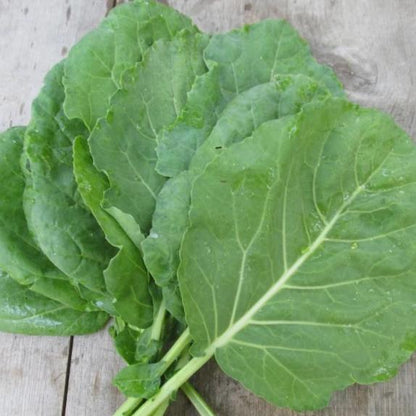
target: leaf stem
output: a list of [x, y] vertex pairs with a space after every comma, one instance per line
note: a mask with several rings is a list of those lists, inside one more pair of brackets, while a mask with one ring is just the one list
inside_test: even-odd
[[165, 318], [166, 312], [165, 303], [163, 299], [159, 307], [156, 317], [152, 326], [151, 339], [158, 341], [159, 341], [161, 336]]
[[182, 385], [181, 389], [190, 401], [200, 416], [216, 416], [212, 410], [195, 388], [188, 382], [187, 382]]
[[161, 360], [164, 364], [162, 368], [162, 374], [172, 365], [175, 360], [179, 358], [184, 349], [191, 343], [192, 339], [190, 333], [189, 328], [187, 328], [168, 351]]
[[117, 410], [113, 415], [114, 416], [131, 416], [132, 412], [137, 408], [142, 401], [144, 399], [138, 398], [128, 398]]
[[200, 357], [192, 358], [185, 366], [169, 379], [165, 383], [161, 388], [158, 393], [144, 403], [132, 416], [151, 416], [154, 411], [177, 390], [213, 356], [214, 352]]
[[[180, 357], [184, 349], [191, 343], [192, 340], [189, 329], [188, 327], [181, 335], [165, 355], [161, 360], [163, 366], [161, 370], [161, 375], [172, 365], [174, 361]], [[132, 398], [128, 398], [119, 408], [112, 416], [130, 416], [141, 402], [143, 399]], [[155, 412], [164, 400], [163, 400], [151, 411]], [[166, 397], [167, 401], [169, 402], [169, 397]], [[180, 386], [178, 384], [177, 390]], [[152, 413], [148, 414], [151, 415]]]
[[170, 404], [170, 400], [168, 399], [166, 400], [160, 404], [160, 406], [155, 410], [157, 411], [153, 412], [151, 416], [163, 416], [167, 410]]

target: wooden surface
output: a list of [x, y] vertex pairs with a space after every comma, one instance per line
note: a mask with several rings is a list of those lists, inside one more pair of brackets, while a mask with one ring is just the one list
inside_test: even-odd
[[[416, 138], [416, 2], [411, 0], [169, 0], [165, 2], [191, 16], [202, 29], [210, 31], [224, 30], [267, 17], [283, 17], [289, 20], [311, 44], [313, 52], [318, 59], [333, 66], [345, 85], [350, 97], [361, 104], [379, 108], [391, 114], [403, 128]], [[109, 416], [123, 399], [111, 385], [111, 378], [123, 364], [117, 356], [107, 333], [103, 332], [91, 336], [76, 337], [71, 345], [69, 338], [31, 337], [0, 334], [0, 416], [60, 416]], [[30, 102], [36, 95], [47, 70], [66, 55], [69, 48], [87, 31], [95, 26], [115, 2], [111, 0], [0, 0], [0, 129], [28, 122], [30, 114]], [[413, 361], [404, 365], [398, 376], [390, 382], [371, 386], [355, 386], [335, 394], [331, 406], [322, 412], [306, 413], [310, 416], [414, 416], [416, 412], [416, 356]], [[294, 416], [293, 412], [276, 409], [242, 389], [238, 384], [223, 375], [214, 363], [209, 363], [195, 379], [194, 383], [220, 416]], [[178, 400], [169, 412], [169, 416], [192, 416], [197, 415], [183, 397], [179, 396]], [[66, 378], [68, 378], [66, 400], [64, 404]]]

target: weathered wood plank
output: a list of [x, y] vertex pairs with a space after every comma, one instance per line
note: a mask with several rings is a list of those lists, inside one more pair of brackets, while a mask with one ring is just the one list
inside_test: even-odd
[[[94, 0], [87, 2], [80, 0], [60, 0], [47, 5], [43, 0], [0, 0], [0, 131], [12, 125], [26, 124], [30, 116], [30, 103], [39, 91], [44, 76], [51, 66], [65, 56], [69, 47], [104, 16], [107, 10], [106, 0]], [[57, 416], [61, 414], [68, 355], [69, 338], [43, 337], [31, 337], [0, 333], [0, 415], [10, 415]]]
[[[213, 31], [223, 30], [267, 17], [286, 17], [311, 44], [315, 55], [322, 61], [333, 65], [345, 84], [351, 98], [364, 104], [378, 107], [392, 114], [399, 123], [414, 136], [416, 132], [414, 83], [416, 76], [416, 21], [416, 4], [411, 0], [370, 0], [366, 2], [343, 0], [299, 0], [291, 2], [280, 0], [169, 0], [169, 4], [192, 16], [202, 29]], [[35, 96], [44, 73], [74, 42], [96, 17], [96, 2], [71, 2], [70, 23], [78, 27], [77, 36], [68, 30], [72, 37], [61, 43], [62, 29], [65, 25], [67, 9], [62, 5], [60, 25], [50, 23], [51, 15], [45, 16], [40, 1], [21, 1], [18, 6], [11, 1], [0, 0], [0, 56], [7, 56], [0, 71], [0, 127], [8, 126], [10, 119], [19, 124], [27, 121], [29, 101]], [[122, 398], [110, 385], [110, 378], [122, 364], [120, 359], [116, 356], [109, 336], [105, 332], [88, 337], [75, 338], [66, 415], [110, 415]], [[413, 393], [416, 385], [415, 374], [416, 363], [414, 359], [402, 369], [400, 376], [388, 383], [367, 387], [357, 386], [336, 394], [330, 408], [324, 411], [307, 414], [317, 416], [410, 416], [416, 413], [416, 397]], [[267, 415], [294, 416], [293, 412], [276, 409], [242, 389], [238, 384], [224, 376], [214, 364], [209, 364], [195, 379], [195, 384], [220, 415]], [[183, 398], [168, 412], [172, 416], [190, 416], [196, 414]], [[20, 414], [49, 415], [47, 408], [39, 405], [34, 412], [31, 402], [22, 408], [30, 412], [4, 412], [0, 401], [0, 414]], [[28, 337], [16, 337], [22, 350], [29, 354], [31, 349]], [[33, 30], [36, 24], [43, 27], [42, 32], [50, 31], [30, 46], [38, 30]], [[8, 390], [0, 391], [0, 397], [22, 397], [17, 386], [15, 396]], [[27, 6], [33, 15], [27, 21], [15, 11], [19, 8], [24, 17]], [[3, 342], [0, 348], [1, 363], [6, 362], [1, 353], [17, 346], [3, 348]], [[36, 79], [32, 79], [35, 62]], [[103, 9], [105, 5], [103, 1], [98, 5]], [[30, 338], [34, 342], [43, 338]], [[0, 335], [6, 339], [10, 335]], [[15, 14], [10, 14], [14, 7]]]
[[69, 338], [39, 337], [22, 336], [10, 334], [0, 334], [0, 415], [8, 416], [12, 415], [21, 416], [25, 415], [42, 416], [57, 416], [61, 414], [67, 364]]
[[112, 379], [115, 375], [124, 365], [123, 361], [116, 352], [109, 335], [106, 330], [90, 336], [75, 337], [73, 348], [66, 409], [66, 416], [74, 416], [111, 415], [122, 402], [124, 398], [112, 384]]
[[412, 0], [368, 0], [364, 2], [357, 0], [298, 0], [294, 1], [278, 0], [168, 0], [170, 5], [191, 16], [201, 29], [211, 32], [222, 31], [266, 18], [285, 18], [293, 25], [311, 45], [314, 55], [322, 62], [332, 65], [343, 82], [351, 98], [364, 105], [373, 106], [390, 113], [401, 126], [416, 137], [416, 121], [414, 109], [416, 105], [416, 42], [416, 3]]
[[30, 115], [30, 106], [32, 101], [38, 93], [44, 77], [50, 68], [67, 54], [68, 49], [84, 34], [97, 24], [105, 14], [108, 6], [106, 0], [56, 0], [47, 4], [41, 0], [0, 0], [0, 54], [1, 58], [0, 73], [0, 131], [11, 125], [20, 125], [28, 122]]
[[[401, 370], [399, 375], [390, 382], [368, 386], [354, 386], [334, 394], [330, 407], [321, 411], [303, 413], [304, 416], [414, 416], [416, 412], [416, 395], [414, 394], [416, 382], [416, 355], [412, 361], [406, 364]], [[215, 410], [218, 415], [241, 416], [259, 415], [264, 416], [296, 416], [298, 413], [285, 409], [277, 409], [244, 389], [237, 383], [224, 375], [220, 369], [211, 361], [193, 380], [193, 384]], [[185, 398], [181, 395], [168, 412], [166, 416], [199, 416]]]

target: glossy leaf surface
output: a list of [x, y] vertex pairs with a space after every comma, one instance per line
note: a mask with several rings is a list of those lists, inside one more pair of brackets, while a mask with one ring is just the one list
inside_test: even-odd
[[34, 291], [76, 309], [84, 309], [88, 308], [86, 301], [81, 297], [78, 289], [70, 283], [68, 277], [58, 270], [43, 254], [29, 232], [23, 208], [23, 195], [25, 187], [25, 179], [20, 167], [20, 159], [23, 148], [24, 127], [10, 129], [0, 135], [0, 175], [2, 179], [0, 186], [0, 267], [18, 283], [29, 287]]
[[20, 285], [9, 277], [6, 273], [0, 272], [0, 331], [36, 335], [54, 335], [65, 336], [90, 333], [95, 332], [102, 328], [108, 319], [108, 315], [103, 312], [87, 312], [77, 311], [45, 297], [33, 292], [26, 287]]
[[44, 87], [32, 106], [32, 119], [26, 131], [25, 140], [26, 173], [28, 177], [24, 200], [24, 207], [29, 227], [41, 249], [52, 262], [76, 284], [81, 284], [97, 294], [97, 298], [106, 299], [103, 271], [116, 250], [106, 242], [101, 230], [79, 195], [73, 173], [72, 152], [72, 143], [76, 136], [85, 134], [85, 127], [78, 121], [68, 121], [62, 109], [64, 94], [62, 83], [63, 64], [61, 63], [52, 69], [45, 79]]

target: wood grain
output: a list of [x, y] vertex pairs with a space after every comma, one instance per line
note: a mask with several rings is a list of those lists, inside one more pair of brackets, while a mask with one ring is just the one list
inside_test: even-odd
[[320, 62], [328, 64], [333, 67], [341, 79], [351, 99], [364, 105], [376, 107], [390, 113], [399, 124], [415, 137], [416, 133], [416, 120], [415, 116], [416, 98], [416, 1], [409, 0], [292, 0], [168, 0], [170, 5], [191, 16], [201, 29], [211, 32], [223, 31], [267, 18], [286, 18], [310, 44], [313, 52]]
[[[416, 397], [414, 393], [416, 384], [416, 355], [412, 361], [404, 365], [398, 376], [389, 382], [367, 386], [353, 386], [343, 391], [335, 393], [329, 407], [321, 411], [302, 413], [302, 416], [414, 416], [416, 412]], [[206, 366], [193, 378], [193, 384], [217, 413], [218, 416], [295, 416], [300, 414], [286, 409], [278, 409], [244, 389], [235, 381], [225, 376], [213, 361]], [[184, 396], [180, 395], [178, 399], [171, 407], [166, 416], [199, 416]]]
[[0, 55], [1, 59], [0, 72], [0, 131], [12, 125], [21, 125], [29, 122], [31, 102], [37, 95], [42, 84], [44, 76], [53, 65], [65, 57], [70, 47], [84, 34], [98, 24], [107, 11], [107, 3], [103, 0], [55, 0], [48, 2], [41, 0], [0, 0]]
[[[40, 90], [45, 73], [66, 55], [69, 48], [85, 33], [97, 24], [107, 12], [106, 3], [102, 0], [54, 0], [46, 5], [45, 0], [0, 0], [0, 131], [10, 126], [26, 124], [29, 120], [31, 102]], [[56, 416], [61, 415], [67, 366], [69, 338], [43, 337], [31, 337], [0, 333], [0, 416]]]
[[61, 412], [64, 391], [67, 362], [69, 338], [39, 337], [34, 337], [0, 333], [0, 416], [21, 416], [25, 415], [42, 416], [58, 416]]
[[74, 341], [68, 390], [65, 416], [91, 416], [98, 415], [102, 416], [111, 415], [122, 402], [124, 398], [112, 384], [112, 379], [115, 375], [124, 365], [121, 358], [116, 352], [107, 330], [90, 336], [75, 337]]
[[[415, 110], [416, 106], [416, 3], [411, 0], [251, 0], [169, 0], [163, 1], [191, 16], [202, 29], [212, 32], [217, 32], [270, 17], [287, 18], [308, 41], [315, 55], [320, 61], [332, 65], [342, 80], [351, 99], [364, 105], [377, 107], [391, 114], [397, 122], [415, 138], [416, 134]], [[80, 36], [96, 24], [112, 5], [123, 0], [54, 0], [51, 7], [40, 0], [0, 0], [0, 55], [3, 59], [0, 68], [0, 128], [28, 122], [31, 101], [38, 91], [44, 75], [50, 67], [62, 57]], [[40, 416], [59, 415], [62, 398], [66, 356], [67, 339], [35, 338], [0, 334], [0, 362], [2, 366], [0, 382], [0, 415], [27, 415]], [[89, 415], [110, 415], [122, 398], [111, 385], [111, 377], [123, 363], [115, 353], [109, 336], [104, 332], [92, 336], [75, 337], [67, 401], [67, 416]], [[414, 416], [416, 412], [416, 357], [401, 369], [399, 376], [387, 383], [370, 386], [355, 386], [335, 394], [330, 407], [320, 412], [308, 412], [306, 416]], [[294, 412], [274, 408], [245, 390], [222, 373], [214, 363], [209, 363], [194, 379], [194, 383], [219, 415], [226, 416], [295, 416]], [[181, 396], [168, 412], [169, 416], [195, 416], [195, 412], [186, 400]]]

